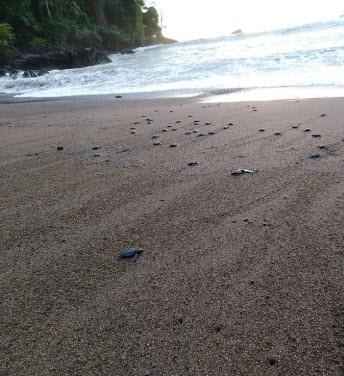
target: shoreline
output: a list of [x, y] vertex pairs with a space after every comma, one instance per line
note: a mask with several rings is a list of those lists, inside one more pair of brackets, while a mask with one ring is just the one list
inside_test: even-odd
[[[224, 89], [192, 90], [187, 89], [181, 90], [158, 91], [148, 92], [100, 94], [91, 94], [51, 97], [41, 96], [43, 97], [17, 96], [22, 93], [13, 94], [4, 92], [0, 92], [0, 103], [24, 102], [57, 101], [74, 100], [72, 101], [85, 100], [134, 100], [145, 99], [149, 100], [160, 99], [170, 99], [174, 98], [189, 99], [203, 103], [219, 103], [250, 102], [256, 102], [282, 100], [330, 99], [331, 98], [344, 98], [344, 87], [335, 87], [331, 88], [324, 86], [320, 87], [292, 87], [270, 88], [246, 88]], [[122, 98], [115, 98], [119, 96]]]
[[[344, 98], [313, 99], [296, 101], [282, 100], [256, 102], [198, 103], [193, 98], [117, 99], [97, 97], [18, 101], [1, 99], [0, 150], [0, 229], [2, 305], [0, 324], [3, 339], [1, 373], [8, 375], [128, 375], [274, 375], [281, 372], [287, 376], [317, 374], [339, 376], [343, 367], [343, 255], [344, 222], [343, 141]], [[122, 251], [133, 247], [145, 250], [135, 263], [115, 261]], [[258, 174], [235, 176], [230, 174], [237, 168], [258, 168]], [[329, 146], [320, 159], [309, 158], [323, 143]], [[158, 135], [162, 145], [153, 145], [152, 135]], [[189, 160], [197, 160], [198, 166], [188, 166]], [[300, 123], [298, 130], [291, 126]], [[198, 133], [185, 134], [196, 129]]]

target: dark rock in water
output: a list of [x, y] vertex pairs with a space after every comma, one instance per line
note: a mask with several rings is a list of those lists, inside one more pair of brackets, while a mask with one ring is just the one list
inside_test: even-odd
[[7, 70], [5, 69], [0, 69], [0, 77], [2, 77], [6, 75], [7, 74]]
[[122, 56], [123, 55], [128, 54], [136, 54], [134, 53], [136, 52], [131, 49], [125, 49], [121, 51]]
[[99, 146], [95, 146], [91, 149], [94, 150], [98, 150], [102, 148]]
[[119, 257], [117, 259], [118, 262], [122, 261], [125, 258], [131, 258], [131, 262], [134, 262], [139, 256], [143, 251], [144, 250], [140, 248], [138, 249], [128, 249], [120, 253]]
[[319, 138], [322, 136], [319, 134], [313, 134], [312, 137], [315, 138]]
[[253, 174], [257, 173], [258, 171], [258, 169], [239, 169], [235, 170], [235, 171], [231, 173], [231, 175], [235, 175], [236, 176], [248, 173]]
[[320, 146], [319, 144], [319, 149], [322, 149], [327, 150], [328, 148], [329, 147], [325, 144], [321, 144]]
[[198, 165], [198, 162], [194, 160], [191, 160], [188, 164], [189, 166], [193, 166]]
[[30, 53], [21, 55], [15, 59], [11, 67], [18, 70], [32, 70], [49, 69], [47, 70], [56, 69], [67, 69], [78, 68], [100, 64], [109, 63], [112, 61], [106, 56], [93, 48], [79, 48], [68, 50], [53, 49], [53, 48], [42, 53]]
[[169, 146], [170, 148], [174, 148], [178, 146], [175, 144], [170, 144]]
[[117, 95], [114, 97], [118, 99], [121, 98], [123, 97], [120, 95]]
[[59, 146], [58, 148], [57, 146], [57, 151], [61, 151], [65, 149], [61, 146]]
[[322, 154], [320, 153], [315, 153], [311, 155], [311, 158], [321, 158], [322, 156]]
[[310, 132], [312, 130], [308, 128], [307, 128], [303, 131], [306, 132]]
[[280, 131], [273, 133], [277, 136], [281, 136], [282, 134], [282, 132]]

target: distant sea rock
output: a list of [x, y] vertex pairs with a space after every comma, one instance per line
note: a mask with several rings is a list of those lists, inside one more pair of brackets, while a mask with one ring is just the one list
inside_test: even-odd
[[241, 29], [238, 29], [234, 31], [230, 34], [242, 34], [243, 33]]
[[63, 50], [51, 47], [41, 47], [33, 50], [28, 53], [11, 56], [6, 55], [0, 56], [0, 68], [2, 68], [2, 76], [5, 70], [13, 76], [13, 72], [20, 71], [24, 71], [24, 77], [33, 77], [44, 74], [49, 70], [58, 69], [67, 69], [78, 68], [100, 64], [110, 63], [111, 61], [107, 56], [93, 48], [78, 48], [67, 50]]

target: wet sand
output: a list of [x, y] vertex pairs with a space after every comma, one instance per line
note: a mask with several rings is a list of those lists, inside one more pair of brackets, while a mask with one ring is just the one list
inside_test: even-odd
[[[214, 104], [200, 104], [191, 99], [134, 100], [116, 99], [11, 103], [0, 105], [0, 177], [1, 319], [0, 375], [91, 375], [179, 376], [198, 375], [342, 375], [344, 330], [343, 291], [344, 98], [309, 100]], [[145, 250], [135, 263], [115, 261], [119, 253], [129, 247], [139, 247]], [[259, 168], [255, 175], [231, 176], [235, 168]], [[309, 158], [323, 142], [329, 146], [321, 159]], [[187, 129], [206, 133], [216, 131], [215, 136], [184, 135]], [[161, 146], [153, 146], [155, 134], [160, 136]], [[200, 164], [192, 167], [187, 165], [192, 158]], [[148, 126], [143, 115], [154, 120]], [[291, 129], [294, 123], [300, 123], [299, 129]], [[322, 138], [312, 138], [313, 133], [321, 134]], [[283, 131], [282, 136], [274, 136], [275, 131]], [[200, 120], [200, 125], [194, 127], [193, 120]], [[136, 127], [136, 135], [131, 134], [131, 127]], [[179, 129], [173, 132], [168, 124]]]

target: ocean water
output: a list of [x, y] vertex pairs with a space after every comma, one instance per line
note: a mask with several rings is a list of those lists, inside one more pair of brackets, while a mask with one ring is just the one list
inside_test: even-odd
[[252, 93], [268, 89], [277, 90], [283, 88], [293, 89], [296, 94], [310, 88], [314, 92], [326, 92], [326, 97], [338, 92], [344, 94], [344, 16], [335, 20], [311, 24], [280, 30], [250, 34], [234, 35], [217, 38], [184, 42], [172, 45], [165, 45], [136, 49], [136, 53], [131, 55], [114, 54], [110, 56], [113, 63], [72, 70], [52, 71], [45, 76], [34, 78], [24, 78], [20, 75], [15, 79], [8, 76], [0, 78], [0, 92], [10, 93], [23, 97], [53, 97], [83, 95], [141, 93], [168, 93], [182, 95], [191, 95], [210, 92], [225, 93], [247, 88]]

